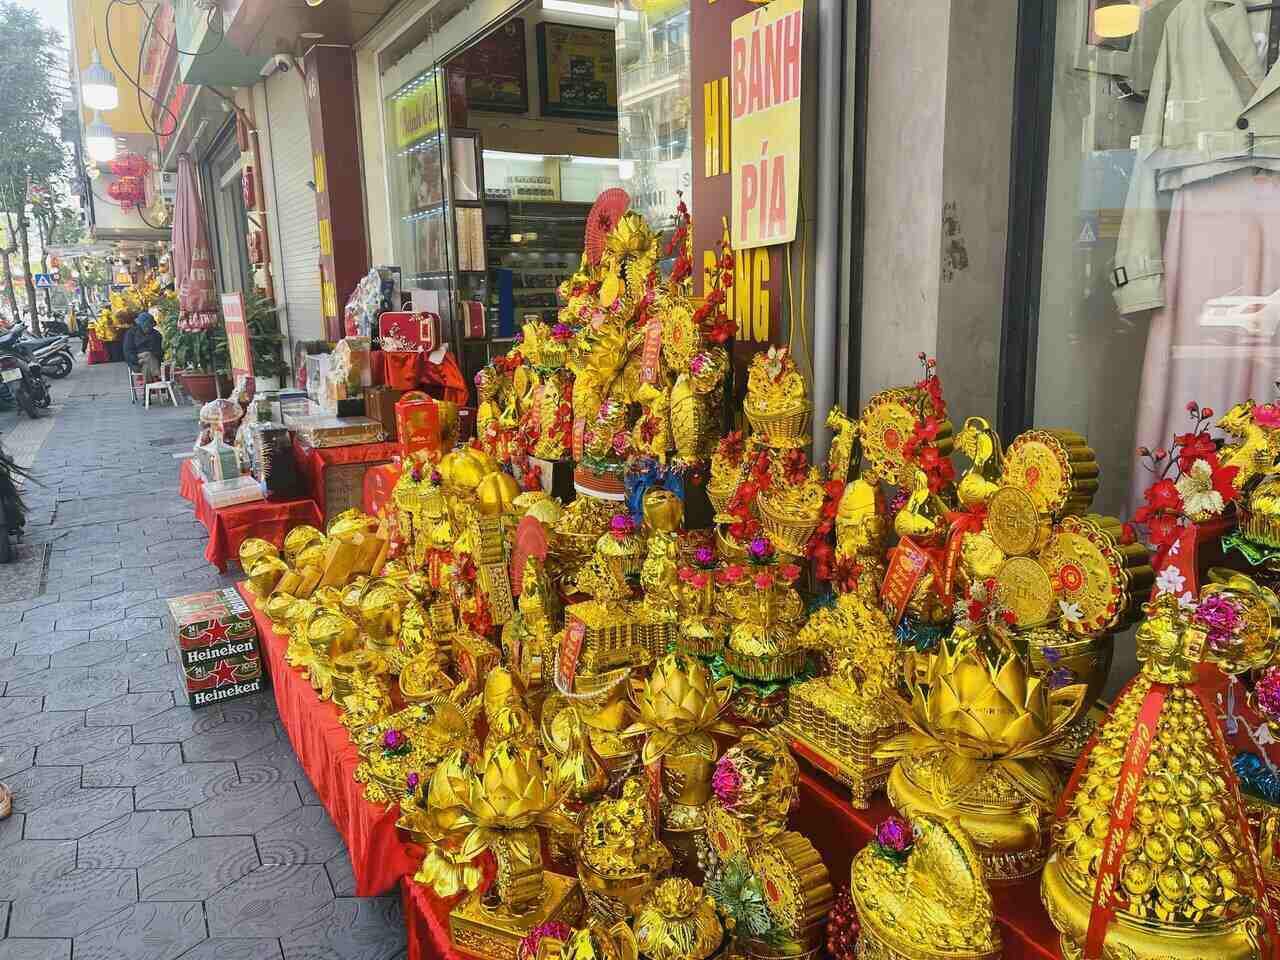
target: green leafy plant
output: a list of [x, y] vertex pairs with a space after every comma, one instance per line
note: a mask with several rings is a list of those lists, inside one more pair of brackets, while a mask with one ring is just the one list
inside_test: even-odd
[[[230, 369], [229, 351], [225, 327], [220, 323], [204, 332], [183, 331], [178, 324], [178, 304], [176, 295], [169, 293], [152, 308], [165, 343], [167, 357], [180, 369], [208, 373], [228, 374]], [[255, 293], [245, 295], [246, 324], [248, 328], [255, 375], [266, 377], [283, 377], [289, 369], [281, 356], [281, 346], [284, 339], [280, 332], [277, 307], [270, 299]]]

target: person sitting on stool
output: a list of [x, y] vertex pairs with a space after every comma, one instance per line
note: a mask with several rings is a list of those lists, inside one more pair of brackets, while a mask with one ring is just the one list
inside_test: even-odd
[[143, 373], [147, 383], [160, 378], [160, 363], [163, 356], [163, 340], [151, 312], [143, 311], [136, 318], [133, 325], [125, 333], [123, 345], [124, 358], [132, 371]]

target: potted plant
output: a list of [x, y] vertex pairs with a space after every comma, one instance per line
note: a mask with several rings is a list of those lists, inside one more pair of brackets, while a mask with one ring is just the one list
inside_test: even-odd
[[219, 384], [216, 378], [220, 375], [226, 386], [224, 393], [229, 393], [230, 385], [223, 370], [216, 370], [215, 363], [217, 353], [216, 340], [221, 336], [225, 358], [225, 331], [219, 326], [202, 331], [185, 330], [178, 324], [179, 308], [176, 294], [168, 292], [150, 308], [156, 319], [165, 345], [166, 359], [173, 363], [176, 377], [196, 403], [203, 404], [219, 396]]

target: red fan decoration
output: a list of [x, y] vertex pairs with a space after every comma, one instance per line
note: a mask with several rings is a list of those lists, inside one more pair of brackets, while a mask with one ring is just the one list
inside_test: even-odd
[[145, 158], [137, 154], [127, 154], [111, 161], [109, 165], [110, 172], [119, 177], [145, 177], [150, 171], [150, 165]]
[[610, 188], [599, 195], [588, 215], [585, 236], [585, 245], [588, 261], [594, 265], [598, 265], [602, 256], [607, 236], [620, 219], [629, 209], [631, 199], [629, 194], [621, 188]]

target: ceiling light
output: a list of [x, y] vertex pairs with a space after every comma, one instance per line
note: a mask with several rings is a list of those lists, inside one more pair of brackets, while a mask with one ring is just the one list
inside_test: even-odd
[[307, 5], [311, 7], [317, 7], [321, 5], [325, 0], [306, 0]]
[[575, 164], [599, 166], [615, 166], [621, 162], [616, 158], [595, 157], [583, 156], [571, 156], [571, 162]]
[[108, 111], [116, 109], [119, 104], [119, 91], [114, 75], [103, 66], [97, 48], [92, 51], [90, 64], [81, 75], [81, 94], [84, 105], [93, 110]]
[[520, 153], [495, 150], [484, 149], [483, 154], [485, 159], [518, 161], [531, 162], [542, 162], [546, 160], [545, 154]]
[[318, 32], [301, 32], [299, 35], [301, 39], [310, 40], [318, 40], [324, 38], [325, 34]]
[[577, 0], [542, 0], [542, 7], [545, 11], [614, 20], [636, 21], [640, 17], [637, 11], [625, 9], [617, 10], [612, 6], [599, 6]]
[[1113, 39], [1131, 36], [1137, 32], [1141, 17], [1141, 8], [1135, 3], [1120, 0], [1104, 6], [1100, 4], [1094, 11], [1093, 20], [1095, 33], [1105, 39]]
[[95, 110], [94, 119], [87, 127], [85, 133], [85, 149], [90, 158], [100, 163], [110, 162], [116, 158], [117, 146], [114, 132], [110, 126], [101, 119], [99, 112]]

